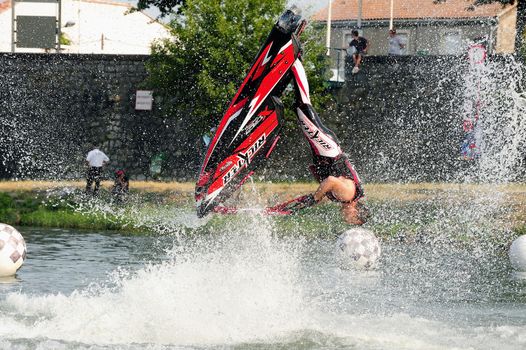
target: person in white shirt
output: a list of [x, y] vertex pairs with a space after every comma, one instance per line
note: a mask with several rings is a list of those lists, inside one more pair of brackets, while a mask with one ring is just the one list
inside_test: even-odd
[[[109, 158], [101, 151], [96, 147], [88, 153], [86, 159], [86, 163], [88, 166], [87, 176], [86, 193], [90, 193], [97, 194], [100, 187], [100, 183], [102, 175], [102, 168], [108, 161], [109, 163]], [[95, 181], [95, 186], [92, 192], [92, 185]]]
[[394, 29], [389, 30], [389, 42], [388, 55], [402, 55], [403, 53], [402, 51], [405, 47], [406, 46], [402, 38], [396, 34], [396, 29], [392, 28]]

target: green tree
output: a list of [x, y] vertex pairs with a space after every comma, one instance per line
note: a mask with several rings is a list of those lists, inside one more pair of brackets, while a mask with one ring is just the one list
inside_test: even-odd
[[[526, 0], [472, 0], [472, 4], [471, 7], [490, 3], [499, 2], [504, 5], [517, 3], [517, 30], [516, 43], [517, 50], [521, 50], [526, 51], [526, 38], [525, 40], [526, 32]], [[186, 0], [138, 0], [135, 10], [143, 10], [152, 7], [157, 7], [160, 11], [162, 17], [174, 12], [181, 13], [186, 4]], [[448, 0], [434, 0], [437, 3], [444, 2]]]
[[156, 7], [160, 12], [160, 17], [163, 17], [174, 12], [180, 13], [185, 4], [186, 0], [138, 0], [136, 6], [133, 10], [138, 11], [147, 9], [151, 7]]
[[[152, 56], [146, 66], [150, 74], [149, 85], [162, 97], [163, 112], [166, 116], [184, 118], [189, 132], [200, 134], [217, 124], [249, 69], [260, 47], [278, 17], [285, 8], [285, 0], [187, 0], [180, 18], [171, 22], [173, 38], [156, 43], [152, 48]], [[311, 85], [313, 95], [320, 93], [320, 98], [316, 99], [317, 104], [325, 101], [328, 97], [321, 94], [324, 90], [324, 74], [326, 70], [326, 61], [318, 31], [312, 27], [306, 30], [302, 36], [305, 52], [304, 63]]]

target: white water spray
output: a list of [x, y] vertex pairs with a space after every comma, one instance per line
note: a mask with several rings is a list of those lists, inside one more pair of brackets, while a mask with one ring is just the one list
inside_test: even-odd
[[[479, 180], [486, 182], [508, 183], [523, 178], [524, 150], [526, 143], [526, 99], [524, 95], [523, 76], [524, 68], [512, 57], [501, 59], [477, 65], [466, 74], [465, 79], [466, 88], [465, 93], [466, 103], [469, 107], [471, 101], [477, 101], [480, 105], [480, 117], [479, 121], [481, 144], [481, 153], [474, 176]], [[465, 113], [474, 115], [478, 112], [472, 108], [466, 108]]]

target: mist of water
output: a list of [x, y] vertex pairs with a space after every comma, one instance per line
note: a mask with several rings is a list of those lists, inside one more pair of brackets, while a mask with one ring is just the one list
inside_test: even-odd
[[526, 110], [526, 97], [524, 93], [524, 69], [513, 57], [509, 57], [504, 60], [490, 61], [473, 65], [464, 75], [465, 92], [464, 90], [465, 113], [472, 118], [477, 114], [477, 103], [480, 114], [478, 123], [480, 142], [480, 158], [474, 161], [474, 166], [469, 169], [473, 172], [467, 174], [466, 178], [486, 182], [509, 182], [519, 180], [524, 171], [524, 155], [526, 140], [526, 129], [524, 117]]
[[[36, 338], [43, 337], [83, 343], [142, 343], [192, 345], [215, 344], [228, 344], [261, 341], [296, 330], [304, 320], [306, 304], [299, 281], [298, 253], [302, 246], [273, 238], [260, 222], [252, 222], [243, 227], [231, 228], [220, 237], [210, 237], [206, 239], [186, 239], [183, 245], [176, 245], [169, 253], [172, 258], [165, 263], [148, 266], [130, 275], [127, 271], [116, 272], [111, 279], [111, 286], [96, 285], [68, 296], [61, 295], [30, 296], [22, 294], [10, 294], [5, 301], [11, 310], [16, 311], [16, 316], [6, 315], [0, 327], [0, 333], [17, 338]], [[258, 232], [254, 234], [254, 224], [259, 224]]]
[[[393, 250], [385, 249], [383, 267], [379, 273], [361, 274], [339, 269], [332, 257], [332, 242], [312, 241], [296, 237], [277, 238], [280, 233], [270, 218], [246, 215], [246, 219], [228, 222], [218, 229], [221, 233], [195, 237], [188, 233], [207, 224], [207, 220], [198, 220], [192, 209], [155, 205], [148, 208], [137, 198], [131, 198], [132, 205], [121, 206], [94, 199], [77, 199], [74, 209], [87, 215], [99, 215], [128, 222], [131, 227], [149, 227], [154, 233], [173, 234], [174, 243], [166, 262], [147, 266], [134, 272], [123, 269], [114, 270], [107, 279], [68, 295], [58, 294], [30, 295], [23, 293], [11, 293], [2, 300], [0, 319], [0, 347], [30, 348], [40, 341], [42, 348], [107, 348], [113, 345], [124, 348], [203, 347], [242, 346], [248, 342], [252, 347], [285, 344], [289, 347], [442, 349], [461, 348], [514, 348], [526, 346], [525, 329], [521, 316], [513, 313], [513, 305], [504, 310], [519, 321], [504, 322], [505, 317], [478, 323], [469, 318], [476, 312], [490, 312], [471, 308], [466, 299], [482, 296], [462, 284], [477, 266], [495, 268], [486, 259], [496, 259], [490, 243], [478, 245], [488, 233], [511, 234], [505, 224], [509, 213], [505, 200], [498, 192], [475, 192], [470, 200], [458, 201], [465, 193], [452, 191], [423, 201], [410, 208], [393, 207], [390, 203], [377, 205], [375, 223], [380, 226], [401, 223], [414, 224], [418, 231], [417, 242], [429, 247], [428, 255], [397, 252], [400, 262], [387, 260]], [[520, 179], [524, 160], [526, 102], [523, 93], [523, 67], [512, 59], [489, 62], [479, 69], [463, 72], [465, 79], [464, 91], [458, 91], [467, 101], [464, 114], [474, 113], [470, 107], [476, 91], [481, 103], [481, 155], [454, 177], [460, 182], [508, 183]], [[34, 167], [34, 156], [45, 142], [28, 124], [2, 120], [2, 131], [10, 136], [0, 140], [6, 153], [2, 155], [3, 162], [20, 162], [21, 176]], [[461, 267], [468, 265], [450, 238], [452, 232], [479, 238], [471, 257], [475, 261], [468, 270]], [[38, 159], [39, 167], [59, 169], [62, 156]], [[450, 254], [446, 265], [433, 255], [434, 249]], [[488, 218], [501, 217], [501, 221], [487, 225]], [[504, 274], [507, 270], [494, 268], [495, 276]], [[496, 288], [489, 277], [485, 285]], [[397, 279], [397, 273], [404, 273], [405, 279]], [[391, 275], [390, 286], [383, 281]], [[404, 240], [403, 231], [396, 239]], [[459, 128], [464, 116], [459, 116]]]
[[[234, 227], [227, 227], [222, 235], [198, 236], [175, 241], [165, 262], [145, 266], [136, 271], [118, 268], [103, 280], [69, 294], [44, 294], [10, 293], [2, 301], [0, 308], [0, 346], [9, 347], [50, 349], [61, 348], [90, 349], [170, 349], [231, 347], [254, 348], [340, 348], [357, 347], [367, 349], [448, 349], [460, 347], [513, 349], [526, 342], [520, 308], [507, 310], [505, 316], [491, 313], [486, 307], [510, 292], [502, 278], [497, 279], [474, 272], [476, 268], [494, 269], [491, 274], [502, 275], [504, 271], [494, 256], [474, 259], [471, 255], [450, 247], [443, 250], [386, 246], [385, 257], [377, 271], [357, 271], [338, 268], [334, 254], [334, 242], [293, 238], [277, 238], [272, 222], [261, 216], [247, 216], [245, 222]], [[503, 313], [506, 305], [497, 306]]]

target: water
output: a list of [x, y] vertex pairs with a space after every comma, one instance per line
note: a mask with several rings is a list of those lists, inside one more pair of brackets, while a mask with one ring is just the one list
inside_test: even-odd
[[223, 235], [204, 235], [182, 238], [166, 235], [141, 237], [67, 230], [21, 229], [28, 243], [29, 258], [15, 279], [5, 280], [0, 285], [0, 349], [211, 349], [226, 348], [249, 349], [470, 349], [523, 349], [526, 345], [526, 283], [512, 278], [507, 256], [474, 249], [453, 248], [451, 244], [405, 244], [394, 241], [383, 243], [383, 253], [379, 267], [374, 271], [358, 271], [342, 267], [334, 255], [335, 239], [276, 238], [273, 232], [260, 228], [272, 223], [261, 218], [251, 218], [250, 228], [230, 230]]
[[[504, 249], [494, 249], [495, 242], [505, 242], [512, 234], [512, 209], [505, 195], [492, 188], [491, 192], [469, 195], [449, 189], [439, 196], [409, 204], [403, 202], [400, 194], [373, 204], [375, 215], [372, 224], [386, 229], [402, 226], [395, 238], [383, 242], [380, 264], [375, 271], [356, 271], [340, 265], [334, 254], [335, 238], [308, 238], [300, 224], [300, 232], [281, 232], [269, 219], [254, 218], [217, 224], [209, 233], [191, 210], [159, 206], [145, 210], [139, 202], [130, 208], [117, 208], [104, 202], [80, 201], [74, 209], [87, 214], [111, 215], [128, 222], [130, 228], [150, 227], [156, 234], [149, 236], [124, 236], [120, 234], [51, 229], [20, 229], [28, 242], [29, 258], [15, 278], [0, 279], [0, 349], [398, 349], [526, 349], [526, 281], [514, 278]], [[460, 129], [463, 119], [480, 113], [481, 155], [476, 160], [464, 163], [459, 172], [444, 177], [460, 182], [507, 183], [523, 179], [526, 132], [523, 117], [526, 110], [522, 66], [510, 58], [486, 63], [478, 69], [445, 73], [444, 85], [453, 73], [463, 76], [464, 88], [454, 92], [454, 107], [463, 106], [453, 124]], [[77, 139], [54, 146], [39, 134], [57, 135], [52, 139], [71, 140], [63, 135], [71, 128], [48, 123], [44, 117], [38, 125], [25, 122], [25, 113], [2, 124], [7, 137], [0, 142], [5, 150], [0, 160], [5, 163], [18, 162], [16, 176], [60, 177], [77, 167], [70, 154], [81, 154]], [[426, 112], [416, 99], [407, 109], [399, 111], [398, 129], [407, 133], [407, 148], [391, 143], [385, 151], [396, 156], [367, 159], [377, 174], [395, 172], [408, 181], [400, 153], [412, 148], [417, 154], [426, 140], [415, 136], [424, 121], [407, 117], [421, 115]], [[447, 96], [447, 87], [440, 87], [436, 97]], [[12, 92], [23, 93], [14, 80]], [[458, 244], [463, 237], [472, 244]]]

